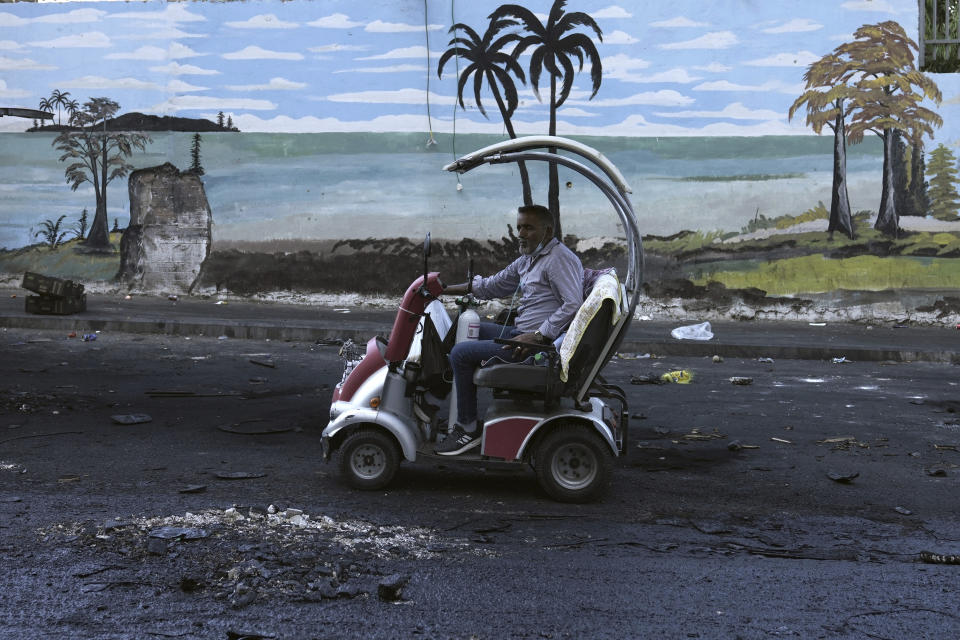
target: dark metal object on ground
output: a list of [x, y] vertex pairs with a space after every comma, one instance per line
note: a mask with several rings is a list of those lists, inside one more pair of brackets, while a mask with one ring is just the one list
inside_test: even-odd
[[25, 271], [21, 287], [34, 292], [40, 295], [28, 296], [25, 300], [25, 310], [29, 313], [55, 315], [67, 315], [86, 311], [86, 295], [84, 291], [84, 285], [73, 281]]

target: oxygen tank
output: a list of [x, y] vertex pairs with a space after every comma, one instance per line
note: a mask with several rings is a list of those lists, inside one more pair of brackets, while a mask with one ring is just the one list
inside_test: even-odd
[[[462, 309], [459, 315], [457, 323], [456, 344], [466, 340], [479, 340], [480, 319], [478, 314], [470, 305], [472, 300], [466, 296], [462, 301], [458, 301]], [[452, 386], [448, 426], [448, 432], [452, 430], [454, 424], [456, 424], [458, 416], [457, 407], [457, 392], [455, 381]]]

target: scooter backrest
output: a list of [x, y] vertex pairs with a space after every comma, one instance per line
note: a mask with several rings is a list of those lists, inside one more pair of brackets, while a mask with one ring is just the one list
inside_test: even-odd
[[602, 301], [599, 309], [589, 321], [570, 359], [567, 380], [568, 388], [579, 389], [584, 383], [592, 370], [598, 359], [604, 357], [603, 349], [616, 326], [613, 322], [613, 317], [616, 307], [616, 302], [608, 297]]

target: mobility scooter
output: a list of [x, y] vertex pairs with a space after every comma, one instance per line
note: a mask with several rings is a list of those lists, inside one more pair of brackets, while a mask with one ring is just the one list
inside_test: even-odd
[[[623, 390], [604, 381], [601, 371], [616, 351], [630, 325], [641, 290], [643, 261], [641, 237], [628, 193], [632, 192], [617, 168], [592, 147], [562, 137], [536, 136], [503, 141], [463, 156], [443, 169], [463, 173], [486, 164], [539, 161], [556, 163], [582, 174], [610, 200], [627, 238], [627, 266], [622, 282], [611, 269], [585, 283], [585, 300], [558, 347], [545, 347], [532, 362], [488, 364], [476, 371], [474, 381], [479, 388], [491, 388], [494, 397], [483, 419], [481, 446], [443, 461], [485, 464], [496, 462], [531, 465], [542, 488], [551, 498], [565, 502], [586, 502], [600, 498], [610, 482], [614, 458], [626, 453], [630, 415]], [[439, 300], [445, 290], [438, 274], [428, 270], [429, 234], [424, 245], [424, 273], [409, 286], [400, 304], [389, 338], [372, 337], [362, 354], [346, 355], [343, 378], [333, 391], [329, 422], [321, 434], [324, 459], [337, 457], [340, 476], [354, 488], [371, 490], [385, 488], [394, 478], [401, 462], [435, 457], [433, 451], [439, 432], [437, 416], [442, 402], [428, 379], [427, 360], [436, 362], [438, 339], [435, 327], [449, 328], [451, 322]]]

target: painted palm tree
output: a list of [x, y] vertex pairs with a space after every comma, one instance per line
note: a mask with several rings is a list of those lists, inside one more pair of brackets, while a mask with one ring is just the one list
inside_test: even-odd
[[[522, 24], [528, 34], [521, 38], [511, 54], [515, 60], [529, 47], [534, 47], [529, 68], [529, 79], [536, 97], [540, 100], [539, 85], [540, 76], [545, 68], [550, 76], [550, 114], [549, 135], [556, 135], [556, 120], [557, 110], [569, 97], [577, 71], [583, 71], [585, 59], [589, 61], [592, 87], [591, 99], [596, 95], [601, 85], [602, 67], [598, 51], [593, 41], [588, 35], [574, 31], [579, 27], [585, 27], [593, 31], [602, 43], [602, 31], [590, 16], [581, 12], [564, 12], [566, 0], [555, 0], [549, 13], [547, 23], [543, 24], [532, 11], [522, 6], [511, 4], [502, 5], [490, 15], [491, 21], [515, 20]], [[554, 217], [555, 235], [562, 238], [559, 210], [559, 178], [556, 164], [550, 163], [548, 205]], [[577, 59], [578, 67], [574, 69], [573, 58]]]
[[65, 107], [70, 101], [69, 97], [71, 93], [67, 92], [63, 92], [56, 88], [51, 94], [50, 99], [50, 104], [57, 108], [58, 118], [58, 125], [62, 125], [61, 114], [61, 107]]
[[833, 176], [831, 206], [828, 228], [831, 238], [834, 231], [840, 231], [852, 239], [854, 235], [853, 221], [848, 196], [846, 170], [846, 124], [853, 105], [852, 99], [856, 94], [857, 89], [848, 84], [855, 71], [846, 59], [834, 52], [825, 56], [811, 64], [803, 77], [806, 84], [804, 93], [795, 100], [788, 113], [788, 119], [792, 119], [800, 107], [806, 107], [806, 122], [819, 136], [826, 125], [834, 134], [833, 157]]
[[[448, 32], [455, 34], [462, 30], [466, 37], [455, 36], [448, 44], [448, 48], [442, 55], [438, 63], [438, 77], [442, 77], [444, 66], [457, 55], [470, 63], [460, 74], [458, 82], [458, 100], [461, 108], [466, 109], [464, 101], [464, 90], [469, 79], [473, 76], [474, 101], [483, 117], [488, 118], [480, 97], [485, 83], [492, 93], [499, 109], [508, 134], [511, 139], [516, 137], [511, 118], [519, 103], [518, 93], [511, 72], [524, 84], [526, 80], [524, 71], [515, 58], [505, 51], [510, 44], [521, 40], [517, 33], [509, 33], [496, 37], [501, 30], [518, 25], [514, 20], [492, 19], [482, 38], [468, 25], [461, 23], [454, 24]], [[533, 203], [529, 177], [525, 163], [521, 162], [519, 166], [524, 204], [529, 205]]]
[[76, 100], [68, 100], [64, 105], [68, 112], [68, 123], [74, 120], [76, 116], [80, 109], [80, 103]]
[[54, 106], [48, 98], [42, 98], [40, 101], [38, 106], [41, 111], [48, 112], [53, 112]]

